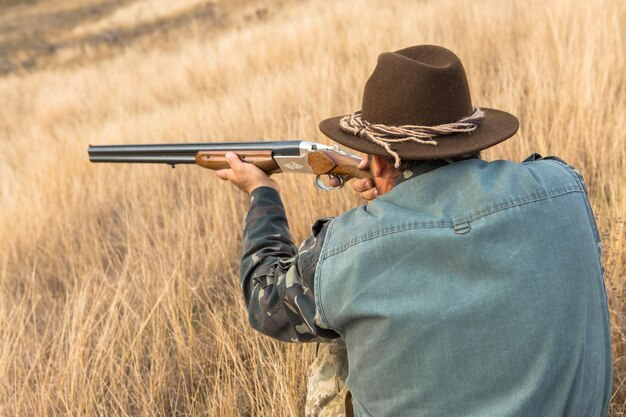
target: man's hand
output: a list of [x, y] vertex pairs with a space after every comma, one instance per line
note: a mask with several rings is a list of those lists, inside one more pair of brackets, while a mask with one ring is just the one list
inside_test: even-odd
[[[378, 197], [378, 192], [374, 184], [373, 179], [369, 178], [360, 179], [356, 178], [351, 181], [352, 188], [360, 194], [362, 198], [369, 202]], [[364, 158], [358, 165], [358, 169], [368, 171], [370, 167], [368, 158]]]
[[216, 174], [220, 179], [229, 181], [243, 191], [249, 194], [255, 189], [264, 186], [273, 188], [279, 192], [280, 190], [278, 185], [275, 181], [271, 180], [267, 174], [257, 167], [250, 163], [245, 163], [241, 161], [238, 155], [233, 152], [229, 152], [225, 155], [231, 169], [225, 169], [217, 170]]

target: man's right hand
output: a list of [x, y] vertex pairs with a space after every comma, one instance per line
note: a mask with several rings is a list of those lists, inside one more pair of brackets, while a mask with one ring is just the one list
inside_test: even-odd
[[[375, 186], [373, 179], [369, 178], [360, 179], [354, 178], [351, 182], [352, 187], [356, 192], [360, 193], [361, 197], [367, 201], [371, 201], [378, 197], [378, 192]], [[368, 158], [363, 158], [363, 159], [358, 166], [358, 169], [365, 171], [369, 171], [369, 162]]]

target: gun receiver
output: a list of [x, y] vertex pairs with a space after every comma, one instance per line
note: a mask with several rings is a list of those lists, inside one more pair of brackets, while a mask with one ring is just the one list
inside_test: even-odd
[[[178, 164], [196, 164], [208, 169], [217, 170], [229, 167], [225, 157], [226, 152], [232, 151], [239, 155], [243, 162], [252, 163], [269, 175], [282, 172], [308, 173], [317, 175], [315, 182], [321, 190], [332, 190], [341, 188], [349, 179], [370, 177], [368, 173], [357, 168], [361, 160], [359, 156], [340, 150], [337, 146], [332, 146], [304, 141], [279, 141], [277, 142], [245, 142], [166, 144], [99, 146], [89, 146], [88, 152], [91, 162], [127, 163], [163, 163], [174, 167]], [[321, 180], [322, 174], [337, 179], [339, 185], [335, 187], [326, 186]]]

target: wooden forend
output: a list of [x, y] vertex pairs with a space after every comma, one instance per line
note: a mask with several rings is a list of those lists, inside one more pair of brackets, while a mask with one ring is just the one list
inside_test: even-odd
[[[272, 157], [272, 151], [258, 151], [253, 150], [249, 151], [237, 151], [235, 152], [243, 162], [253, 164], [268, 174], [276, 173], [281, 171], [279, 167]], [[228, 151], [202, 151], [197, 153], [195, 159], [197, 164], [205, 168], [215, 170], [230, 168], [225, 156]]]

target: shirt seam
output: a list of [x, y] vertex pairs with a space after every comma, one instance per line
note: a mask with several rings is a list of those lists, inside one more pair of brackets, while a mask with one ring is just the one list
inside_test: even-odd
[[582, 177], [575, 169], [568, 164], [557, 160], [558, 165], [572, 176], [579, 186], [583, 191], [583, 199], [587, 215], [587, 219], [593, 235], [596, 242], [597, 266], [603, 279], [603, 286], [604, 284], [604, 268], [602, 264], [602, 255], [601, 251], [598, 247], [598, 244], [601, 244], [601, 238], [589, 199], [587, 190]]
[[370, 235], [365, 235], [354, 239], [338, 247], [322, 251], [322, 255], [318, 264], [325, 259], [333, 256], [346, 250], [355, 245], [375, 238], [409, 230], [424, 229], [450, 228], [458, 224], [472, 222], [496, 213], [520, 206], [572, 193], [582, 193], [581, 188], [574, 186], [560, 187], [549, 193], [544, 193], [540, 196], [536, 195], [532, 198], [517, 202], [513, 204], [509, 204], [491, 207], [488, 209], [484, 209], [457, 220], [451, 220], [436, 222], [420, 222], [402, 225], [384, 229]]
[[314, 293], [316, 308], [318, 311], [321, 323], [329, 329], [335, 331], [345, 338], [344, 333], [331, 324], [326, 315], [322, 301], [322, 292], [320, 275], [325, 259], [327, 258], [324, 254], [327, 249], [326, 247], [333, 232], [333, 228], [336, 218], [331, 220], [327, 228], [326, 235], [322, 244], [321, 253], [316, 266], [314, 277]]

